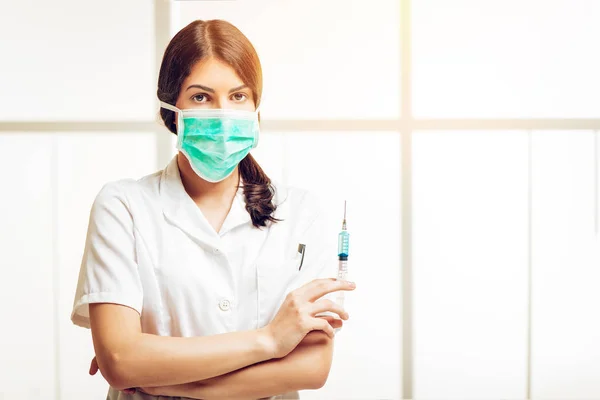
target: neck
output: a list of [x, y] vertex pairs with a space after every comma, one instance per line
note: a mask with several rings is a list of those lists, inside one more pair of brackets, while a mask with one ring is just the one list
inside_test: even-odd
[[230, 203], [238, 189], [239, 183], [239, 171], [237, 167], [232, 174], [223, 181], [215, 183], [206, 181], [197, 175], [191, 167], [188, 160], [182, 153], [178, 153], [177, 159], [182, 183], [186, 191], [189, 195], [197, 204], [204, 203], [214, 204], [221, 203]]

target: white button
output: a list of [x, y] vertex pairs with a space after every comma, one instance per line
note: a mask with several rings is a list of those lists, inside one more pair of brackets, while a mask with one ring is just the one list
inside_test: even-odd
[[225, 300], [221, 300], [219, 304], [219, 308], [223, 311], [227, 311], [230, 309], [231, 305], [230, 301], [226, 299]]
[[218, 248], [214, 248], [213, 251], [214, 254], [220, 254], [220, 250]]

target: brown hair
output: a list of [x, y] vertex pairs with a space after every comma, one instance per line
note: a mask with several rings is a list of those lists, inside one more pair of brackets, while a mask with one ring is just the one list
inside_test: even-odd
[[[240, 78], [251, 89], [256, 105], [260, 103], [262, 92], [262, 68], [256, 51], [246, 36], [233, 25], [223, 20], [196, 20], [185, 27], [174, 36], [165, 50], [159, 74], [157, 95], [160, 101], [175, 105], [182, 85], [196, 63], [208, 57], [213, 57], [231, 66]], [[274, 190], [270, 179], [249, 153], [239, 164], [239, 170], [242, 177], [246, 208], [251, 217], [254, 227], [266, 226], [267, 221], [278, 222], [272, 215], [277, 208], [273, 202]], [[169, 130], [176, 134], [175, 113], [162, 107], [159, 114]]]

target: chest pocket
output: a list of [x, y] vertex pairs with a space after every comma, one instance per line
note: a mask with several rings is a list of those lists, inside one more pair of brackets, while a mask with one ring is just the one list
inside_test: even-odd
[[258, 316], [259, 328], [269, 323], [276, 314], [284, 300], [286, 295], [291, 291], [297, 289], [300, 275], [302, 271], [299, 269], [302, 257], [298, 252], [298, 243], [292, 238], [272, 232], [257, 261], [257, 274], [259, 311]]

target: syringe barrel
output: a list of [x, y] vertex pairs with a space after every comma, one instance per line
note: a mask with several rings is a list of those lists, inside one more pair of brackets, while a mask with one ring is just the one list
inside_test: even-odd
[[338, 256], [341, 257], [345, 257], [347, 258], [349, 254], [349, 233], [346, 231], [341, 231], [338, 236]]
[[[340, 257], [338, 266], [338, 270], [337, 279], [342, 280], [347, 280], [348, 263], [347, 258], [348, 257]], [[338, 305], [342, 307], [344, 306], [344, 291], [338, 291], [336, 295], [336, 300], [335, 300]]]
[[341, 280], [346, 280], [347, 278], [347, 263], [348, 263], [347, 259], [345, 260], [341, 260], [340, 258], [338, 266], [338, 276], [337, 278]]

